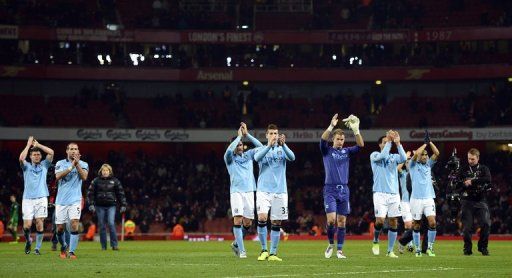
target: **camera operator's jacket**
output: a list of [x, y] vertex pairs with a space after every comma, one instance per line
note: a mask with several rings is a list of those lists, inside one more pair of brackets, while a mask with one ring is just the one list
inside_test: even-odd
[[87, 201], [89, 205], [102, 206], [115, 206], [118, 200], [120, 203], [120, 205], [126, 207], [127, 204], [123, 187], [118, 179], [114, 177], [109, 177], [105, 178], [101, 177], [97, 177], [92, 181], [88, 190], [87, 197]]
[[[486, 193], [484, 189], [491, 184], [491, 176], [489, 168], [487, 166], [480, 164], [474, 165], [476, 166], [465, 165], [461, 170], [459, 174], [460, 185], [463, 193], [462, 196], [462, 200], [472, 201], [477, 202], [486, 201]], [[472, 184], [467, 187], [464, 185], [464, 181], [468, 179], [472, 179]]]

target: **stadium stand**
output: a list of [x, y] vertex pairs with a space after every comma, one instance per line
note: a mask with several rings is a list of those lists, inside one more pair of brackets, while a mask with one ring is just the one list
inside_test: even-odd
[[[329, 93], [332, 89], [328, 87], [317, 87], [318, 93], [299, 95], [281, 90], [274, 86], [258, 89], [258, 86], [238, 89], [230, 84], [216, 86], [210, 89], [187, 91], [169, 94], [160, 93], [156, 94], [140, 92], [127, 95], [124, 91], [130, 84], [116, 83], [114, 90], [107, 85], [99, 88], [94, 86], [83, 86], [78, 92], [57, 94], [25, 94], [24, 96], [12, 93], [1, 94], [3, 99], [0, 112], [1, 125], [8, 126], [77, 127], [116, 127], [153, 128], [179, 127], [192, 128], [222, 128], [235, 125], [241, 118], [259, 127], [268, 122], [275, 121], [283, 128], [323, 128], [323, 124], [337, 111], [350, 111], [355, 114], [363, 115], [363, 128], [383, 128], [395, 126], [412, 127], [470, 126], [477, 127], [512, 125], [512, 85], [508, 83], [483, 82], [479, 91], [465, 92], [463, 86], [454, 85], [454, 89], [459, 91], [447, 96], [428, 96], [426, 92], [419, 93], [413, 90], [397, 97], [395, 91], [402, 83], [378, 86], [357, 87], [356, 91], [342, 84], [339, 92]], [[392, 111], [401, 111], [408, 116], [396, 118]], [[78, 115], [82, 120], [79, 125], [71, 119]], [[238, 111], [242, 117], [230, 117], [232, 111]], [[25, 108], [31, 108], [22, 113], [15, 113]], [[92, 107], [95, 113], [88, 113]]]

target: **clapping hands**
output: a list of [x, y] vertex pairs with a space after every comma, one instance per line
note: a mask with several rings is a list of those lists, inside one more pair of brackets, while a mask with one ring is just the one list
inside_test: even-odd
[[430, 138], [430, 136], [428, 130], [425, 130], [424, 143], [428, 145], [431, 141]]
[[359, 133], [359, 129], [360, 121], [358, 117], [352, 114], [351, 115], [344, 119], [343, 120], [343, 121], [347, 127], [351, 129], [354, 133], [356, 135], [360, 134]]
[[401, 143], [400, 142], [400, 136], [398, 132], [393, 130], [389, 130], [386, 134], [388, 141], [393, 142], [397, 144]]
[[242, 136], [245, 136], [243, 137], [247, 136], [248, 132], [247, 125], [243, 122], [241, 122], [240, 125], [241, 125], [240, 127], [242, 134]]
[[282, 146], [284, 145], [286, 140], [286, 136], [284, 134], [280, 134], [278, 138], [278, 145]]

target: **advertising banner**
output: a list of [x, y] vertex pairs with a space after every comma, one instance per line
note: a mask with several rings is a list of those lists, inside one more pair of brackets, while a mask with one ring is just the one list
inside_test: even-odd
[[[0, 140], [25, 140], [30, 136], [34, 136], [38, 139], [49, 141], [105, 141], [112, 142], [117, 141], [126, 142], [227, 142], [236, 134], [236, 130], [216, 129], [117, 129], [95, 128], [19, 128], [1, 127], [0, 132]], [[512, 130], [505, 128], [435, 128], [429, 130], [431, 139], [436, 142], [457, 141], [485, 141], [489, 140], [496, 141], [512, 140]], [[278, 132], [285, 134], [288, 142], [305, 143], [318, 142], [324, 130], [316, 129], [283, 129]], [[398, 129], [402, 142], [419, 142], [423, 141], [425, 131], [421, 129]], [[361, 130], [366, 141], [375, 141], [381, 136], [385, 134], [386, 130], [381, 129]], [[251, 130], [251, 134], [261, 141], [265, 141], [265, 130], [261, 129]], [[353, 133], [347, 130], [345, 133], [347, 142], [356, 142]]]
[[0, 25], [0, 39], [56, 40], [79, 41], [126, 42], [149, 43], [192, 44], [330, 44], [347, 43], [356, 44], [379, 43], [433, 42], [442, 41], [465, 41], [507, 39], [512, 39], [512, 27], [487, 27], [465, 28], [438, 28], [419, 30], [420, 31], [398, 29], [394, 30], [334, 30], [302, 31], [258, 31], [254, 32], [222, 31], [174, 31], [143, 29], [119, 30], [80, 28], [52, 28], [37, 26], [22, 26]]

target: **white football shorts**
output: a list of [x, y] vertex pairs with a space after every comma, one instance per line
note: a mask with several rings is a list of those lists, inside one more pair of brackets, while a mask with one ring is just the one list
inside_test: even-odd
[[31, 220], [35, 218], [46, 218], [48, 215], [48, 198], [46, 197], [40, 197], [42, 198], [28, 199], [23, 199], [22, 202], [22, 208], [23, 220]]
[[69, 205], [55, 205], [55, 224], [60, 224], [69, 223], [71, 219], [72, 220], [80, 219], [81, 213], [81, 204], [80, 202], [75, 204]]
[[256, 199], [257, 213], [259, 214], [268, 213], [270, 209], [270, 220], [288, 220], [288, 193], [277, 193], [261, 192], [257, 191], [256, 195]]
[[434, 199], [430, 198], [431, 199], [419, 199], [411, 198], [410, 202], [411, 208], [411, 212], [414, 220], [421, 220], [423, 214], [427, 217], [430, 216], [435, 216], [436, 214], [436, 208], [435, 204]]
[[411, 203], [402, 201], [400, 204], [401, 207], [400, 208], [402, 216], [403, 222], [409, 222], [413, 220], [413, 219], [411, 211], [410, 204]]
[[390, 217], [397, 217], [401, 216], [400, 205], [400, 198], [399, 194], [395, 194], [379, 192], [374, 192], [373, 195], [374, 209], [375, 217], [384, 218], [387, 216]]
[[249, 219], [254, 219], [254, 192], [235, 192], [230, 194], [230, 199], [232, 214], [234, 216], [242, 216]]

